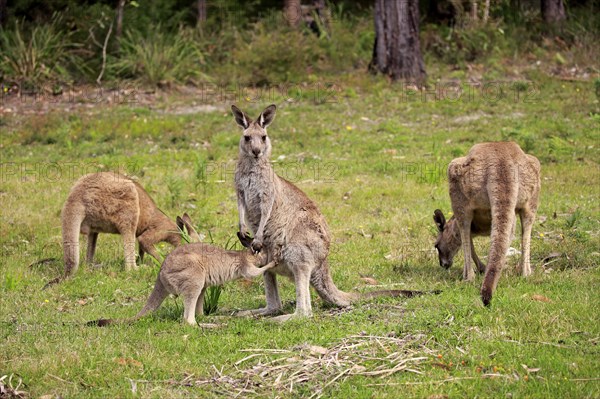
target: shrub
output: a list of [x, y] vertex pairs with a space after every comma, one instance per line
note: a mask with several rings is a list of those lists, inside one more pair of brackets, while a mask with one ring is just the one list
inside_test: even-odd
[[232, 52], [232, 67], [229, 72], [229, 79], [236, 81], [259, 86], [299, 80], [306, 76], [317, 64], [323, 53], [317, 44], [318, 38], [313, 35], [305, 35], [302, 30], [294, 30], [280, 24], [274, 29], [268, 27], [262, 22], [257, 22], [247, 41], [239, 37]]
[[330, 23], [331, 36], [320, 38], [318, 45], [325, 51], [326, 58], [321, 63], [321, 70], [335, 73], [354, 70], [358, 68], [365, 70], [372, 56], [375, 35], [371, 18], [350, 19], [346, 18], [340, 19], [333, 17]]
[[445, 63], [457, 65], [462, 65], [468, 62], [473, 62], [486, 56], [492, 53], [495, 48], [502, 48], [506, 47], [506, 40], [504, 36], [504, 31], [498, 27], [490, 24], [488, 25], [475, 28], [471, 27], [460, 29], [449, 27], [428, 25], [424, 30], [422, 42], [426, 53], [430, 53], [440, 60]]
[[289, 28], [279, 13], [274, 13], [251, 26], [248, 30], [239, 33], [235, 31], [229, 41], [234, 44], [229, 51], [221, 51], [217, 56], [225, 54], [227, 58], [221, 58], [218, 64], [226, 66], [218, 71], [227, 81], [235, 81], [258, 86], [277, 84], [283, 82], [299, 82], [316, 78], [317, 74], [337, 75], [353, 71], [357, 68], [366, 68], [371, 56], [374, 37], [371, 20], [364, 18], [352, 19], [335, 15], [331, 18], [328, 29], [329, 33], [318, 36], [304, 25], [296, 29]]
[[177, 83], [196, 83], [200, 80], [208, 80], [207, 76], [201, 70], [204, 60], [202, 52], [191, 31], [182, 29], [175, 35], [163, 33], [159, 27], [148, 35], [144, 35], [139, 32], [128, 31], [121, 42], [121, 52], [118, 59], [114, 59], [109, 65], [116, 75], [122, 78], [133, 79], [150, 86], [168, 87]]
[[14, 30], [0, 29], [0, 75], [3, 80], [17, 80], [27, 84], [37, 85], [43, 82], [68, 79], [67, 67], [79, 64], [77, 57], [68, 52], [76, 46], [70, 42], [70, 35], [55, 28], [59, 18], [55, 17], [52, 23], [45, 25], [36, 25], [30, 30], [25, 29], [22, 23], [15, 22]]

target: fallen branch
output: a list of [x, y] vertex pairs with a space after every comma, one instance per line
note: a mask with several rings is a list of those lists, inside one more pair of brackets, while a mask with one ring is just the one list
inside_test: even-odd
[[100, 85], [102, 77], [105, 71], [106, 63], [106, 52], [108, 44], [108, 41], [112, 32], [113, 24], [114, 21], [111, 21], [109, 28], [109, 29], [105, 38], [103, 47], [102, 48], [102, 58], [103, 56], [102, 67], [100, 73], [97, 79], [96, 78], [96, 82]]

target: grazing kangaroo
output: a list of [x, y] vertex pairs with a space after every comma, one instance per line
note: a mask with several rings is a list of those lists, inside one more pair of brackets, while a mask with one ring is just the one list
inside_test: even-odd
[[73, 186], [62, 210], [62, 236], [65, 266], [65, 277], [69, 277], [77, 270], [79, 262], [79, 234], [87, 235], [87, 263], [93, 262], [98, 233], [110, 233], [123, 235], [125, 259], [125, 271], [135, 267], [135, 240], [139, 240], [139, 254], [142, 261], [145, 252], [159, 260], [154, 244], [164, 241], [178, 247], [181, 238], [176, 224], [160, 211], [145, 190], [136, 182], [120, 174], [111, 172], [100, 172], [83, 176]]
[[[144, 306], [135, 317], [128, 319], [102, 319], [89, 322], [88, 325], [104, 326], [117, 323], [129, 323], [137, 320], [158, 308], [169, 294], [182, 295], [184, 302], [184, 321], [191, 325], [196, 325], [195, 314], [203, 315], [203, 305], [205, 290], [210, 286], [220, 285], [239, 278], [251, 278], [259, 276], [277, 264], [273, 261], [267, 264], [268, 256], [262, 253], [256, 254], [249, 248], [251, 244], [251, 238], [238, 233], [238, 237], [243, 246], [248, 249], [240, 251], [226, 250], [206, 244], [196, 242], [181, 246], [172, 251], [165, 259], [162, 265], [153, 290]], [[188, 217], [182, 220], [178, 217], [178, 224], [185, 226], [192, 237], [192, 242], [199, 239]], [[257, 265], [266, 265], [258, 268]]]
[[232, 104], [232, 111], [237, 123], [243, 130], [239, 145], [239, 158], [235, 174], [235, 179], [239, 216], [239, 230], [242, 235], [246, 235], [249, 227], [254, 234], [254, 239], [251, 245], [254, 251], [260, 251], [264, 247], [278, 265], [264, 274], [265, 290], [267, 303], [265, 308], [245, 312], [241, 314], [273, 315], [281, 312], [282, 306], [277, 287], [276, 273], [293, 278], [296, 289], [296, 309], [294, 315], [283, 315], [274, 319], [283, 322], [293, 316], [303, 316], [310, 317], [312, 313], [309, 284], [313, 286], [319, 295], [325, 302], [342, 307], [348, 306], [358, 299], [379, 296], [412, 296], [423, 292], [397, 290], [372, 292], [364, 294], [347, 293], [338, 289], [332, 280], [327, 260], [330, 244], [330, 237], [328, 225], [315, 203], [293, 184], [275, 174], [270, 163], [271, 145], [266, 129], [274, 119], [276, 110], [275, 105], [269, 105], [254, 122], [240, 109]]
[[[512, 142], [476, 143], [465, 157], [454, 159], [448, 166], [449, 190], [454, 216], [447, 222], [441, 210], [434, 210], [434, 220], [439, 231], [435, 246], [438, 252], [440, 265], [446, 268], [450, 268], [454, 256], [462, 245], [465, 260], [463, 274], [464, 280], [472, 280], [474, 276], [471, 264], [472, 257], [480, 273], [485, 273], [481, 294], [484, 305], [489, 306], [503, 267], [516, 222], [515, 216], [518, 212], [521, 221], [522, 251], [520, 266], [523, 276], [531, 275], [530, 258], [531, 232], [539, 201], [540, 184], [540, 163], [534, 156], [525, 154], [517, 144]], [[487, 268], [476, 255], [472, 240], [473, 236], [491, 234], [491, 243]]]

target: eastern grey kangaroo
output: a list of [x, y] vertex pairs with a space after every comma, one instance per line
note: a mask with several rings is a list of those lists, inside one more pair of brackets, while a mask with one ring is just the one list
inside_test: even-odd
[[[477, 143], [466, 156], [455, 159], [448, 166], [449, 189], [452, 207], [454, 214], [447, 223], [443, 214], [438, 208], [434, 213], [434, 220], [439, 231], [435, 246], [438, 252], [440, 265], [447, 268], [451, 266], [453, 258], [462, 245], [465, 260], [463, 274], [464, 280], [472, 280], [474, 276], [471, 264], [472, 257], [480, 273], [486, 272], [480, 294], [483, 302], [488, 307], [494, 291], [497, 285], [514, 229], [516, 212], [521, 219], [522, 253], [520, 265], [523, 277], [531, 275], [530, 258], [530, 245], [532, 228], [538, 205], [541, 185], [540, 178], [540, 163], [536, 157], [524, 153], [516, 143], [511, 142]], [[491, 234], [491, 243], [487, 267], [480, 261], [475, 252], [472, 241], [473, 236]]]
[[[162, 265], [156, 281], [155, 286], [144, 307], [133, 318], [125, 319], [102, 319], [89, 322], [88, 325], [104, 326], [117, 323], [130, 323], [156, 310], [169, 294], [182, 295], [184, 302], [184, 321], [191, 325], [196, 325], [195, 314], [203, 315], [203, 304], [205, 292], [208, 286], [220, 285], [239, 278], [255, 278], [276, 265], [273, 261], [267, 264], [268, 254], [264, 253], [255, 254], [250, 248], [240, 251], [226, 250], [207, 244], [194, 242], [174, 249], [165, 259]], [[178, 224], [183, 224], [192, 237], [192, 242], [197, 240], [197, 234], [193, 228], [189, 219], [184, 216], [183, 220], [178, 218]], [[249, 248], [251, 244], [251, 238], [238, 233], [238, 237], [243, 246]]]
[[414, 296], [423, 292], [397, 290], [372, 292], [364, 294], [347, 293], [338, 289], [332, 280], [327, 260], [330, 244], [329, 228], [323, 216], [314, 202], [292, 183], [276, 175], [270, 163], [271, 145], [266, 129], [275, 117], [276, 107], [272, 104], [264, 110], [254, 122], [245, 113], [232, 104], [233, 114], [237, 123], [243, 130], [239, 145], [239, 158], [235, 174], [235, 179], [239, 216], [239, 230], [242, 235], [246, 235], [249, 229], [254, 233], [252, 248], [258, 252], [264, 247], [278, 265], [264, 274], [267, 307], [245, 313], [263, 315], [273, 315], [281, 312], [282, 306], [277, 287], [276, 273], [292, 278], [296, 288], [296, 309], [294, 314], [278, 316], [275, 320], [284, 321], [293, 316], [311, 316], [312, 312], [309, 285], [312, 285], [324, 302], [342, 307], [348, 306], [357, 299], [383, 295], [388, 296]]
[[[100, 172], [83, 176], [73, 186], [62, 210], [62, 236], [65, 267], [64, 277], [68, 277], [75, 273], [79, 264], [79, 234], [87, 235], [87, 262], [92, 263], [99, 233], [110, 233], [122, 235], [124, 243], [125, 263], [125, 271], [135, 267], [135, 240], [139, 240], [139, 254], [141, 260], [146, 252], [158, 260], [159, 256], [153, 244], [164, 241], [178, 247], [181, 239], [176, 223], [159, 210], [152, 199], [138, 183], [120, 174], [112, 172]], [[60, 281], [60, 277], [49, 284]]]

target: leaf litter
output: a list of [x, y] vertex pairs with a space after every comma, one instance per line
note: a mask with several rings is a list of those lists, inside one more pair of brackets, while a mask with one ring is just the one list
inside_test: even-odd
[[188, 387], [200, 387], [228, 397], [261, 397], [268, 393], [285, 396], [295, 393], [300, 389], [308, 387], [313, 393], [310, 398], [320, 398], [329, 386], [343, 381], [350, 376], [358, 375], [376, 378], [385, 378], [400, 372], [422, 374], [421, 366], [433, 357], [436, 352], [428, 347], [431, 338], [423, 334], [411, 334], [400, 337], [362, 334], [350, 336], [342, 339], [329, 348], [317, 345], [305, 344], [289, 349], [278, 349], [260, 348], [239, 350], [246, 355], [232, 365], [227, 372], [213, 365], [214, 372], [211, 378], [194, 378], [194, 374], [186, 375], [183, 380], [151, 381], [139, 380], [135, 383], [165, 383], [169, 385]]

